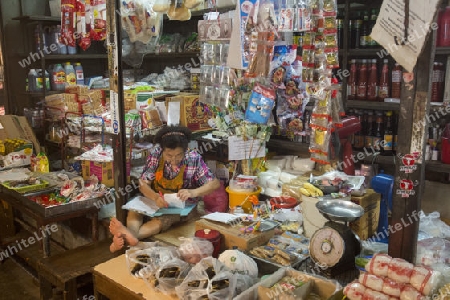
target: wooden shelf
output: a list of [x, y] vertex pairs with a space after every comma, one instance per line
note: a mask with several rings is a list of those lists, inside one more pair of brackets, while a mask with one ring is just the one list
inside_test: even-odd
[[170, 58], [174, 58], [175, 57], [177, 58], [184, 57], [188, 58], [197, 56], [200, 52], [196, 51], [194, 52], [183, 52], [159, 53], [150, 53], [145, 55], [144, 58], [147, 59]]
[[359, 49], [349, 49], [348, 51], [348, 55], [351, 56], [378, 56], [377, 53], [382, 51], [384, 49], [381, 47], [375, 47], [377, 48]]
[[266, 147], [269, 148], [281, 150], [285, 152], [293, 152], [299, 154], [309, 154], [309, 143], [292, 142], [292, 141], [274, 138], [272, 138], [266, 143]]
[[20, 16], [12, 18], [12, 20], [24, 21], [31, 22], [35, 21], [50, 22], [59, 22], [61, 21], [61, 17], [60, 16], [54, 17], [56, 16], [47, 16], [35, 15], [32, 15], [28, 16]]
[[346, 103], [346, 107], [349, 108], [359, 108], [363, 109], [382, 110], [398, 110], [400, 106], [400, 103], [382, 102], [371, 101], [355, 100], [347, 100]]
[[426, 171], [440, 172], [443, 173], [450, 173], [450, 164], [445, 164], [439, 161], [426, 161]]
[[65, 54], [59, 55], [54, 55], [50, 54], [45, 56], [45, 60], [74, 60], [93, 59], [107, 59], [107, 54], [73, 54], [63, 55]]
[[449, 55], [450, 53], [450, 47], [436, 47], [436, 51], [435, 54], [438, 55]]
[[354, 149], [353, 154], [356, 160], [358, 158], [358, 154], [362, 153], [363, 155], [363, 159], [359, 160], [365, 162], [376, 163], [386, 165], [394, 165], [395, 163], [394, 156], [384, 156], [380, 154], [378, 154], [375, 156], [373, 152], [369, 150], [366, 151], [362, 150], [355, 150]]
[[[35, 97], [44, 96], [44, 92], [23, 92], [24, 95], [27, 95]], [[45, 95], [50, 95], [64, 93], [64, 91], [47, 91], [46, 90]]]

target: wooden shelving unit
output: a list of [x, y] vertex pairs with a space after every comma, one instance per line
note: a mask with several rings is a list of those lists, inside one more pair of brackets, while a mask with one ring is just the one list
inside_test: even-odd
[[364, 101], [365, 100], [347, 100], [346, 103], [347, 108], [358, 108], [362, 109], [381, 110], [398, 110], [400, 106], [400, 104], [399, 103], [387, 102]]

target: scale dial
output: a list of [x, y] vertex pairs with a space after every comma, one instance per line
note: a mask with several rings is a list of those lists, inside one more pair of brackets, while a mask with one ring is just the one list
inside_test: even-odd
[[310, 254], [312, 259], [316, 262], [323, 266], [329, 267], [333, 267], [340, 261], [344, 254], [345, 250], [345, 244], [344, 240], [342, 236], [336, 229], [329, 227], [323, 227], [314, 233], [310, 240]]

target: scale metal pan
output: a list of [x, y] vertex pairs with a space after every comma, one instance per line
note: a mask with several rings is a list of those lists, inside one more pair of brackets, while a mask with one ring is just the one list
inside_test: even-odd
[[316, 203], [316, 206], [320, 213], [329, 220], [334, 221], [351, 222], [356, 220], [360, 218], [364, 214], [364, 210], [361, 206], [350, 201], [340, 200], [323, 200]]

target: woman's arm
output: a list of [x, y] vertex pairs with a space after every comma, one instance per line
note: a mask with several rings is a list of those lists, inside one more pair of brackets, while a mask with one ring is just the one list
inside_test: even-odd
[[177, 194], [180, 199], [184, 201], [185, 201], [189, 198], [193, 198], [203, 196], [208, 194], [220, 187], [220, 181], [216, 178], [212, 179], [214, 180], [209, 181], [205, 184], [195, 189], [183, 189], [179, 190]]
[[139, 188], [140, 191], [145, 197], [155, 201], [158, 207], [162, 208], [164, 207], [168, 207], [167, 203], [160, 194], [154, 191], [151, 187], [151, 181], [140, 179], [139, 182], [140, 183]]

